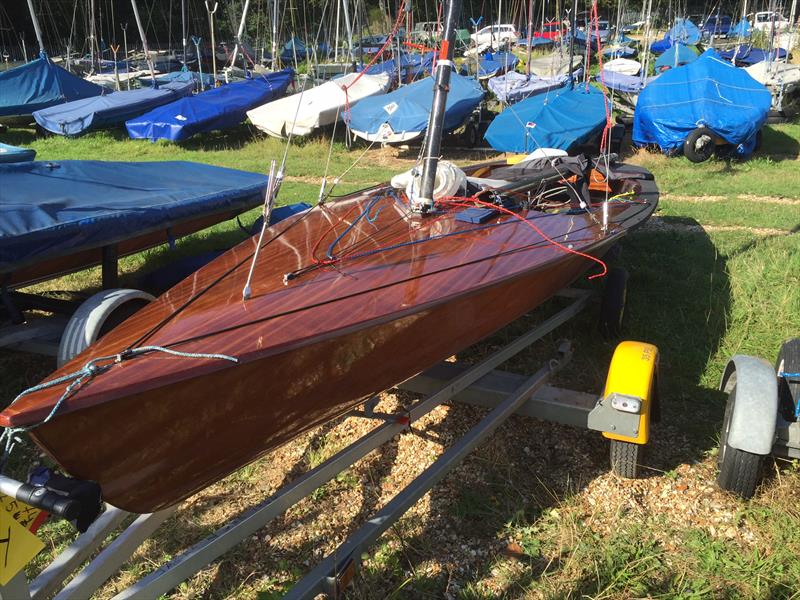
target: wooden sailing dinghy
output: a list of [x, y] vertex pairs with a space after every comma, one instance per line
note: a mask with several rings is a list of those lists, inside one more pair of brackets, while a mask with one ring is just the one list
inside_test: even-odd
[[[592, 267], [604, 270], [600, 258], [629, 231], [646, 220], [656, 207], [658, 192], [651, 176], [643, 169], [621, 165], [593, 168], [588, 159], [567, 157], [526, 160], [511, 166], [501, 162], [473, 166], [462, 173], [451, 165], [438, 165], [457, 14], [450, 2], [424, 154], [422, 177], [408, 176], [314, 208], [283, 221], [225, 253], [132, 316], [47, 379], [49, 386], [30, 390], [0, 414], [0, 426], [21, 427], [71, 475], [99, 483], [105, 501], [129, 511], [143, 513], [170, 506], [291, 439], [347, 411], [364, 400], [462, 350], [539, 305]], [[250, 268], [254, 274], [244, 295]], [[77, 372], [80, 379], [60, 380]]]

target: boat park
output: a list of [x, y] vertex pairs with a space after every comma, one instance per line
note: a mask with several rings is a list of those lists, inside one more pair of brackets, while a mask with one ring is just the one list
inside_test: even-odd
[[99, 598], [443, 598], [793, 598], [800, 582], [800, 24], [796, 0], [657, 1], [278, 0], [28, 0], [0, 5], [0, 546], [0, 599]]

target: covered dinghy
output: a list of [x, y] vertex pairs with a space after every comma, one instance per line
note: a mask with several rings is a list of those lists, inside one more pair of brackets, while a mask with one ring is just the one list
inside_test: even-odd
[[256, 127], [271, 136], [278, 137], [293, 135], [308, 135], [316, 128], [332, 124], [343, 117], [348, 108], [352, 109], [358, 102], [370, 96], [384, 94], [390, 85], [390, 80], [388, 74], [372, 75], [352, 73], [323, 84], [262, 105], [247, 112], [247, 116]]
[[726, 50], [720, 51], [719, 54], [723, 59], [731, 61], [737, 66], [747, 67], [765, 61], [778, 61], [785, 60], [788, 54], [783, 48], [777, 48], [771, 51], [753, 47], [752, 45], [741, 44], [733, 48]]
[[697, 51], [692, 47], [687, 46], [681, 43], [677, 43], [665, 51], [655, 62], [655, 68], [657, 72], [661, 72], [673, 68], [685, 65], [690, 63], [697, 59]]
[[70, 136], [79, 136], [91, 130], [120, 125], [126, 121], [156, 107], [173, 101], [178, 98], [191, 94], [194, 87], [194, 82], [173, 82], [157, 88], [144, 88], [133, 90], [113, 92], [101, 97], [79, 100], [37, 111], [33, 115], [37, 123], [43, 128], [55, 134]]
[[[533, 96], [563, 87], [571, 79], [567, 74], [554, 77], [542, 77], [532, 74], [528, 76], [512, 70], [504, 75], [491, 78], [488, 82], [488, 87], [503, 104], [514, 104]], [[575, 80], [582, 76], [582, 69], [578, 69], [574, 75]]]
[[120, 255], [169, 241], [169, 236], [184, 235], [233, 216], [262, 203], [267, 177], [263, 175], [207, 165], [184, 162], [164, 162], [39, 161], [0, 165], [0, 203], [4, 210], [0, 225], [0, 275], [11, 275], [12, 284], [39, 279], [99, 262], [101, 247], [117, 244]]
[[[405, 142], [421, 136], [427, 128], [433, 97], [434, 77], [430, 77], [400, 88], [386, 95], [367, 98], [358, 103], [351, 111], [350, 129], [358, 136], [366, 140], [393, 143]], [[459, 127], [479, 104], [483, 97], [484, 91], [475, 79], [452, 73], [444, 121], [444, 131], [451, 131]]]
[[293, 72], [291, 68], [246, 80], [235, 82], [191, 96], [182, 98], [127, 121], [126, 126], [129, 136], [133, 139], [148, 139], [152, 141], [164, 139], [176, 142], [185, 140], [198, 133], [228, 128], [238, 124], [245, 119], [246, 111], [283, 96], [292, 78]]
[[99, 96], [108, 92], [105, 88], [82, 79], [54, 64], [46, 55], [42, 53], [41, 57], [31, 62], [0, 73], [0, 117], [29, 116], [35, 111], [74, 100]]
[[691, 20], [678, 18], [673, 26], [665, 35], [663, 39], [655, 42], [651, 45], [651, 51], [659, 55], [677, 43], [681, 43], [688, 46], [693, 46], [699, 43], [701, 39], [701, 31]]
[[733, 146], [741, 146], [740, 153], [746, 155], [753, 151], [756, 136], [766, 120], [771, 102], [770, 92], [746, 72], [721, 59], [713, 49], [709, 49], [694, 62], [681, 68], [668, 70], [644, 88], [640, 94], [634, 119], [633, 140], [637, 146], [656, 144], [666, 153], [674, 152], [682, 147], [689, 134], [701, 127]]
[[484, 137], [494, 149], [505, 152], [528, 153], [543, 148], [554, 148], [567, 151], [590, 140], [601, 132], [606, 122], [606, 100], [604, 94], [593, 86], [582, 85], [575, 87], [567, 87], [545, 95], [534, 96], [515, 105], [509, 106], [494, 119]]
[[0, 163], [12, 163], [30, 161], [34, 160], [37, 152], [33, 149], [18, 147], [0, 143]]

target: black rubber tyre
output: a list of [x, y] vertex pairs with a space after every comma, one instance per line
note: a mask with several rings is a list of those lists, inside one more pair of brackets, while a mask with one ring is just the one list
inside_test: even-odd
[[783, 111], [775, 110], [769, 110], [766, 121], [767, 124], [784, 124], [789, 122], [793, 119]]
[[752, 497], [760, 480], [763, 456], [751, 453], [730, 447], [727, 442], [736, 396], [735, 386], [728, 396], [723, 424], [718, 461], [719, 472], [717, 482], [720, 488], [736, 494], [745, 499]]
[[613, 473], [621, 477], [629, 479], [636, 479], [638, 475], [639, 454], [642, 446], [634, 443], [616, 440], [610, 440], [610, 459], [611, 469]]
[[627, 128], [632, 128], [634, 121], [634, 117], [626, 115], [616, 115], [616, 123], [624, 126]]
[[[781, 376], [778, 381], [778, 398], [780, 415], [788, 422], [797, 422], [797, 417], [795, 416], [800, 397], [800, 379], [794, 379], [790, 381]], [[776, 373], [800, 373], [800, 338], [794, 338], [785, 342], [781, 347], [776, 362]]]
[[716, 145], [713, 136], [709, 130], [705, 128], [697, 128], [689, 133], [684, 141], [683, 152], [687, 159], [694, 163], [702, 163], [709, 159], [714, 153]]
[[608, 338], [618, 338], [622, 333], [624, 320], [627, 291], [628, 272], [624, 269], [619, 267], [612, 267], [607, 274], [600, 309], [600, 324], [601, 332]]
[[759, 151], [760, 151], [763, 145], [763, 129], [761, 129], [757, 132], [756, 137], [754, 151], [758, 152]]
[[479, 134], [478, 129], [474, 123], [471, 121], [464, 126], [463, 138], [463, 142], [466, 147], [473, 148], [477, 146], [479, 139]]

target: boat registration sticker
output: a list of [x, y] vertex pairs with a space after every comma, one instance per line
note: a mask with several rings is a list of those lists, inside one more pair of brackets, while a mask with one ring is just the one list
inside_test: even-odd
[[535, 128], [536, 124], [536, 123], [530, 121], [526, 123], [525, 127], [531, 129]]
[[398, 109], [399, 105], [395, 102], [391, 102], [383, 107], [383, 108], [387, 114], [391, 115]]
[[5, 510], [0, 510], [0, 585], [7, 585], [44, 547], [43, 542], [15, 519], [13, 514]]
[[188, 118], [180, 114], [179, 114], [175, 116], [176, 120], [183, 121], [187, 121], [188, 119]]

